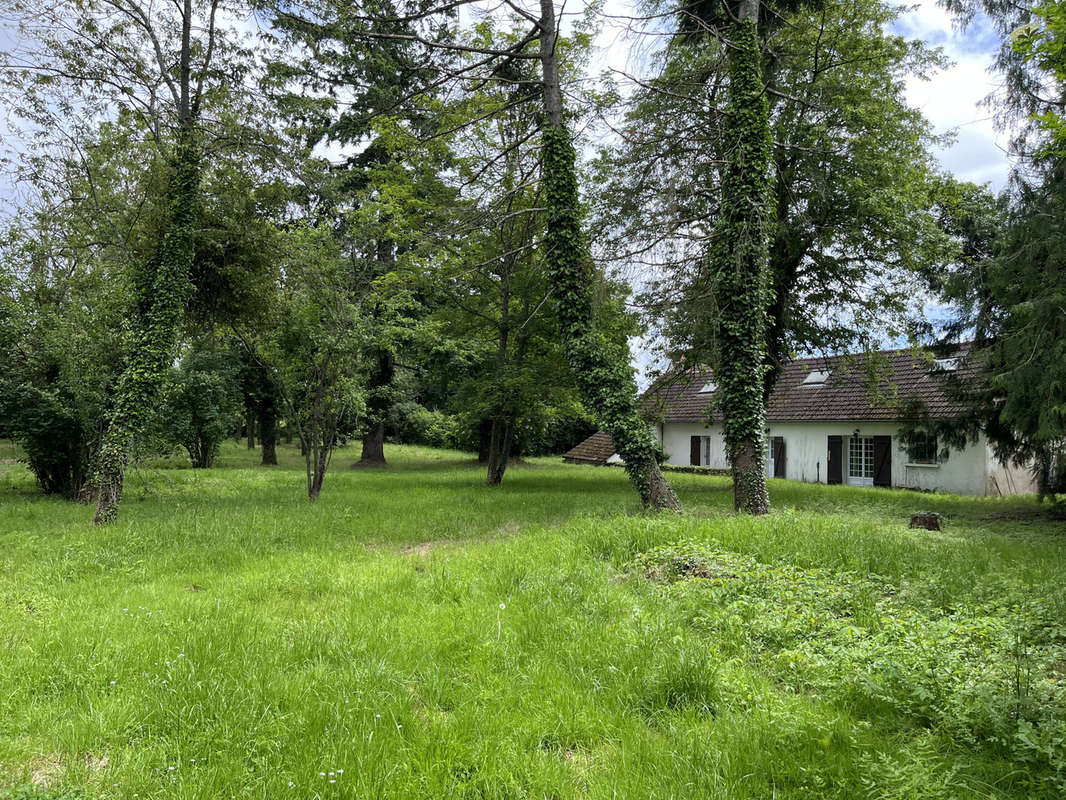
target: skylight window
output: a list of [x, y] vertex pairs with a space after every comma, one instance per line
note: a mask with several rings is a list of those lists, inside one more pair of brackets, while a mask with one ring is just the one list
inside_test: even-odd
[[958, 358], [939, 358], [933, 360], [931, 372], [955, 372], [958, 370], [960, 359]]
[[828, 370], [812, 370], [801, 383], [804, 385], [824, 385], [828, 380], [832, 372]]
[[709, 380], [699, 391], [699, 393], [712, 393], [716, 392], [718, 387], [715, 381]]

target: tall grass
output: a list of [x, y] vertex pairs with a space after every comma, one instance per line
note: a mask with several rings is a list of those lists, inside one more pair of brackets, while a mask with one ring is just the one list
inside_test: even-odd
[[[1063, 783], [1052, 734], [1064, 718], [1061, 679], [1064, 546], [1061, 523], [1039, 514], [1031, 500], [984, 500], [770, 482], [777, 511], [761, 520], [732, 517], [727, 480], [702, 476], [672, 475], [688, 511], [685, 516], [642, 516], [621, 471], [568, 466], [544, 459], [509, 471], [503, 487], [485, 488], [481, 470], [459, 453], [391, 447], [387, 470], [352, 470], [355, 453], [339, 452], [317, 504], [303, 498], [299, 454], [284, 449], [280, 468], [255, 467], [253, 454], [230, 445], [214, 471], [193, 471], [163, 459], [132, 473], [119, 524], [103, 530], [90, 527], [91, 508], [40, 497], [22, 466], [0, 463], [0, 797], [166, 797], [793, 798], [1056, 797]], [[910, 532], [905, 523], [913, 510], [938, 510], [948, 518], [942, 534]]]

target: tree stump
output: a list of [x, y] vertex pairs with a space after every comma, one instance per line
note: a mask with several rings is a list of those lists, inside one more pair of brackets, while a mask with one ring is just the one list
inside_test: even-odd
[[928, 512], [920, 512], [911, 514], [909, 528], [914, 529], [923, 529], [933, 531], [941, 531], [941, 518], [939, 514]]

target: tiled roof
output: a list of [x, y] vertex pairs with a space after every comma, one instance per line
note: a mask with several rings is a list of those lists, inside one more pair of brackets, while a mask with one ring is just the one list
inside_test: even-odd
[[[907, 349], [873, 353], [869, 355], [822, 357], [798, 359], [785, 364], [767, 408], [767, 422], [824, 421], [894, 421], [899, 419], [906, 404], [916, 401], [922, 403], [933, 418], [953, 417], [962, 411], [961, 405], [951, 399], [944, 390], [945, 373], [933, 370], [926, 359]], [[702, 368], [664, 376], [644, 395], [643, 404], [647, 416], [667, 422], [706, 422], [714, 394], [700, 391], [712, 378], [710, 369]], [[954, 375], [964, 382], [972, 378], [976, 369], [962, 358]], [[829, 378], [823, 383], [803, 383], [814, 371], [829, 371]]]
[[563, 455], [564, 460], [585, 463], [595, 463], [600, 464], [605, 463], [615, 452], [613, 442], [607, 433], [598, 431]]

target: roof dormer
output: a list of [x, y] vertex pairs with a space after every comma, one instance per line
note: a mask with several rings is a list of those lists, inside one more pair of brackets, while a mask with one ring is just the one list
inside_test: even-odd
[[812, 370], [803, 380], [802, 385], [807, 386], [818, 386], [826, 384], [831, 374], [831, 370]]
[[940, 372], [953, 373], [957, 371], [960, 363], [960, 358], [955, 357], [953, 358], [937, 358], [933, 360], [930, 372]]

